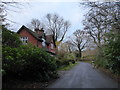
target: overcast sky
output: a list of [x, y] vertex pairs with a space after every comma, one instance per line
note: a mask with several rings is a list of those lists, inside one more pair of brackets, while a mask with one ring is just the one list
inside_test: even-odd
[[12, 27], [16, 33], [16, 30], [17, 32], [19, 28], [23, 25], [25, 25], [31, 21], [31, 19], [35, 18], [38, 19], [44, 18], [47, 13], [52, 13], [52, 14], [56, 13], [60, 16], [62, 16], [65, 20], [69, 20], [71, 23], [71, 27], [67, 33], [66, 37], [71, 35], [76, 29], [83, 29], [82, 21], [84, 18], [84, 16], [83, 16], [87, 11], [88, 10], [81, 6], [80, 5], [78, 2], [31, 2], [27, 3], [25, 1], [22, 7], [22, 9], [16, 9], [18, 10], [14, 9], [15, 10], [19, 12], [9, 12], [7, 16], [7, 18], [17, 23], [11, 24], [13, 25]]

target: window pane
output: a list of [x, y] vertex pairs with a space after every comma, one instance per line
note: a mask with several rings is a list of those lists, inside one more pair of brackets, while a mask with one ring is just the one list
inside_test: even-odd
[[28, 37], [20, 37], [20, 38], [23, 43], [27, 43], [28, 41]]

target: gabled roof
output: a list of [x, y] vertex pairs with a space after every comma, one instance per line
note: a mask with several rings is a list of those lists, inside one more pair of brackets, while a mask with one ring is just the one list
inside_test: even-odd
[[40, 36], [36, 33], [29, 29], [23, 25], [17, 32], [19, 34], [21, 31], [22, 30], [24, 29], [28, 32], [34, 37], [38, 40], [42, 42], [43, 41], [41, 37], [40, 39]]

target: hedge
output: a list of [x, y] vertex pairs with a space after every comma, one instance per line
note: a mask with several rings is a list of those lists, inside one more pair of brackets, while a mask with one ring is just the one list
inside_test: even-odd
[[48, 53], [43, 49], [38, 48], [34, 46], [30, 46], [26, 45], [25, 47], [24, 45], [17, 48], [3, 47], [2, 54], [3, 54], [2, 69], [3, 73], [4, 71], [3, 77], [10, 76], [15, 76], [19, 77], [23, 79], [30, 78], [36, 78], [42, 81], [44, 81], [49, 80], [49, 79], [54, 77], [58, 75], [57, 74], [56, 69], [57, 69], [56, 62], [55, 58]]

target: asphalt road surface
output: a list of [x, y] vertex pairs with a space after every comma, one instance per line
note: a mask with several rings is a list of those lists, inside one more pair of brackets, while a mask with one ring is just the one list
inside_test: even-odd
[[114, 80], [107, 76], [103, 73], [100, 71], [96, 69], [93, 69], [91, 65], [91, 64], [83, 62], [79, 62], [79, 64], [71, 69], [72, 70], [67, 71], [67, 73], [65, 74], [57, 80], [47, 87], [48, 88], [118, 88], [118, 82], [114, 81]]

